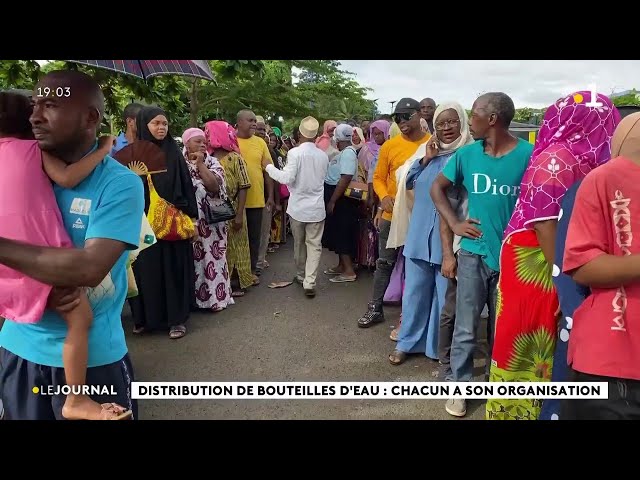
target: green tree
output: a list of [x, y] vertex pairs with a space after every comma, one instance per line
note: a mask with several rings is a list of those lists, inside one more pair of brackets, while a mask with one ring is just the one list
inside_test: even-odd
[[360, 120], [373, 118], [377, 111], [376, 103], [366, 98], [368, 91], [357, 82], [352, 73], [343, 70], [336, 60], [209, 60], [209, 65], [216, 78], [215, 82], [177, 76], [152, 77], [146, 81], [135, 77], [106, 70], [62, 61], [52, 61], [41, 67], [36, 61], [0, 61], [0, 88], [32, 88], [42, 74], [55, 69], [74, 69], [84, 71], [94, 76], [104, 91], [106, 107], [104, 131], [116, 132], [124, 127], [120, 114], [125, 106], [133, 101], [145, 104], [155, 104], [165, 109], [170, 120], [172, 133], [178, 135], [189, 126], [201, 125], [209, 119], [223, 119], [233, 123], [238, 109], [249, 108], [263, 116], [273, 125], [291, 128], [307, 115], [313, 115], [321, 122], [328, 119], [345, 120], [349, 119]]
[[359, 119], [370, 118], [377, 112], [375, 104], [365, 98], [367, 90], [363, 88], [352, 78], [352, 74], [341, 70], [337, 61], [329, 60], [265, 60], [260, 65], [242, 64], [229, 71], [222, 61], [212, 61], [211, 66], [218, 80], [215, 84], [210, 82], [197, 87], [197, 108], [192, 110], [192, 124], [200, 124], [204, 121], [214, 118], [227, 120], [233, 123], [238, 109], [250, 108], [273, 124], [280, 125], [279, 117], [284, 119], [283, 126], [286, 131], [307, 115], [313, 115], [321, 122], [330, 118], [340, 119], [353, 118]]
[[625, 95], [616, 97], [611, 100], [615, 106], [640, 106], [640, 96], [634, 88], [631, 92]]
[[516, 109], [516, 113], [514, 119], [515, 122], [526, 123], [537, 125], [541, 123], [545, 113], [546, 109], [537, 109], [526, 107], [522, 108]]

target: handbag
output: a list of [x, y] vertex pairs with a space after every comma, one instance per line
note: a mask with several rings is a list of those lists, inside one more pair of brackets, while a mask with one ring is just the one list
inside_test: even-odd
[[172, 204], [159, 196], [152, 182], [151, 175], [147, 175], [147, 181], [149, 188], [150, 205], [147, 216], [152, 229], [158, 239], [169, 241], [177, 241], [191, 239], [195, 234], [195, 221]]
[[401, 304], [404, 289], [405, 265], [405, 260], [402, 247], [399, 248], [397, 255], [397, 259], [393, 268], [389, 284], [385, 292], [383, 299], [385, 304]]
[[232, 203], [228, 198], [222, 199], [222, 201], [212, 205], [210, 199], [208, 197], [207, 201], [203, 203], [202, 207], [203, 207], [204, 219], [208, 225], [229, 221], [236, 217], [236, 212]]
[[290, 192], [286, 184], [280, 184], [279, 189], [280, 198], [281, 200], [285, 200], [289, 198], [290, 194]]
[[[352, 180], [349, 184], [344, 193], [346, 197], [361, 201], [366, 201], [368, 197], [368, 184], [366, 183]], [[358, 170], [359, 178], [366, 178], [366, 175], [362, 166], [358, 161]]]

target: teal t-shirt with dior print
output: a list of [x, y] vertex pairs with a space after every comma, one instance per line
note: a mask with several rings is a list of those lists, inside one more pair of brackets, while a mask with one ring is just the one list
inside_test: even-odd
[[479, 239], [462, 238], [460, 248], [481, 256], [489, 268], [499, 272], [499, 261], [503, 235], [518, 200], [521, 181], [535, 146], [519, 138], [516, 147], [510, 152], [500, 157], [492, 157], [484, 152], [484, 141], [480, 140], [457, 150], [441, 173], [454, 184], [464, 186], [468, 193], [469, 218], [474, 218], [481, 223], [475, 226], [483, 233]]

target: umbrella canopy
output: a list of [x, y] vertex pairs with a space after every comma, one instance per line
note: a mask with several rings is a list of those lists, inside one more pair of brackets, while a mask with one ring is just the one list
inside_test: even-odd
[[136, 76], [145, 80], [151, 77], [162, 75], [174, 75], [195, 77], [207, 80], [214, 80], [214, 77], [210, 69], [206, 60], [66, 60], [66, 61], [114, 71]]
[[9, 93], [19, 94], [24, 95], [28, 97], [32, 97], [33, 92], [32, 90], [20, 89], [7, 89], [5, 90], [0, 90], [1, 91]]

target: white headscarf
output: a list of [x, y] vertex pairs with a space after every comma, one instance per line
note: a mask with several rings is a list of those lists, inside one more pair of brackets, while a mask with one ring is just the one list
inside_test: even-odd
[[[438, 139], [439, 148], [438, 155], [455, 152], [458, 149], [475, 141], [470, 133], [467, 113], [458, 102], [446, 102], [438, 106], [434, 114], [434, 129], [438, 117], [444, 110], [452, 109], [457, 112], [460, 122], [460, 137], [451, 144], [446, 144]], [[459, 188], [460, 194], [457, 203], [450, 198], [451, 204], [456, 214], [459, 219], [468, 218], [468, 195], [466, 189], [461, 186], [452, 188]], [[460, 248], [461, 237], [454, 235], [453, 248], [454, 253], [458, 252]]]
[[354, 133], [357, 133], [359, 138], [360, 138], [360, 142], [356, 144], [352, 139], [352, 144], [355, 148], [359, 150], [362, 146], [363, 147], [366, 142], [363, 131], [360, 127], [353, 127]]
[[439, 105], [436, 110], [433, 117], [434, 127], [440, 114], [444, 111], [450, 109], [454, 110], [457, 112], [460, 122], [460, 129], [461, 135], [457, 140], [450, 144], [446, 144], [439, 140], [438, 138], [439, 148], [438, 154], [440, 155], [456, 151], [458, 148], [474, 142], [469, 129], [469, 123], [467, 114], [463, 107], [458, 102], [446, 102]]

